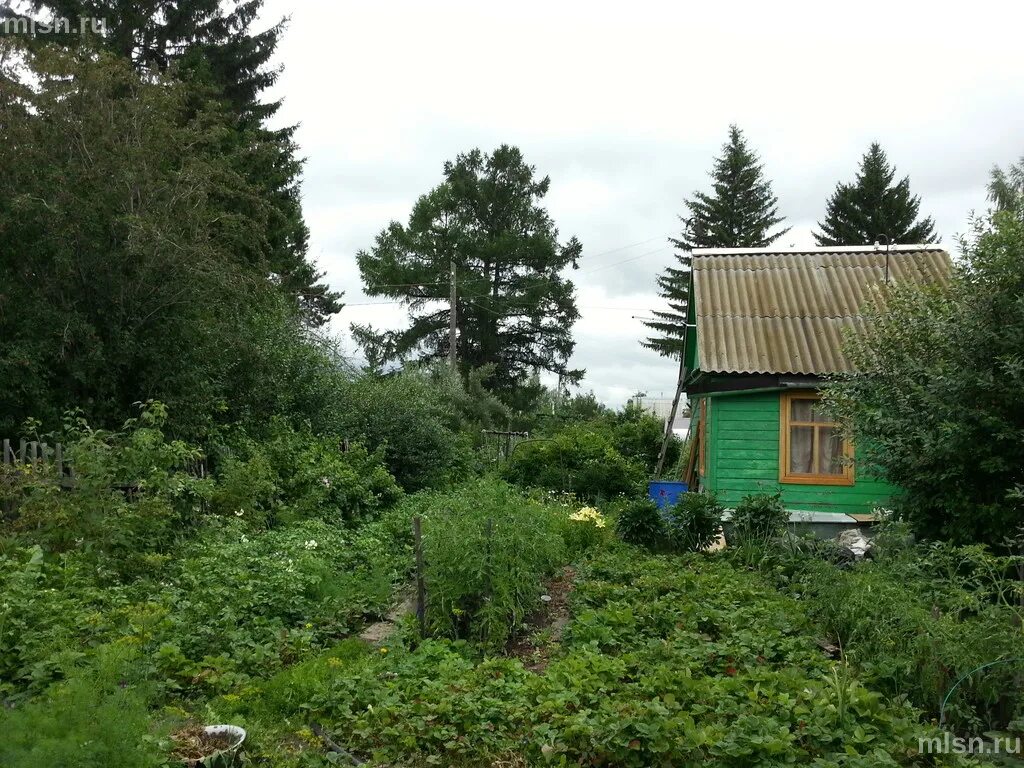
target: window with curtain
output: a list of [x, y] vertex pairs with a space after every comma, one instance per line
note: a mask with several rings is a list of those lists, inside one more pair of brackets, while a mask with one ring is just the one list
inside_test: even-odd
[[782, 394], [780, 400], [780, 482], [816, 484], [853, 485], [853, 481], [852, 448], [844, 437], [838, 424], [825, 415], [821, 407], [819, 394], [812, 392], [788, 392]]

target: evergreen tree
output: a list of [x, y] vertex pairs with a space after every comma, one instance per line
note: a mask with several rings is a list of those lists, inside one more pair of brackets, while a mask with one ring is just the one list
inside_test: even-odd
[[214, 420], [264, 422], [269, 413], [287, 413], [281, 403], [309, 402], [305, 370], [320, 376], [327, 368], [304, 342], [313, 335], [300, 325], [296, 309], [267, 277], [274, 210], [261, 187], [233, 170], [246, 150], [231, 135], [236, 116], [218, 100], [197, 108], [193, 87], [167, 78], [141, 78], [125, 61], [109, 53], [82, 55], [45, 49], [29, 57], [32, 89], [0, 91], [0, 294], [0, 381], [0, 434], [11, 434], [29, 415], [55, 425], [66, 408], [81, 408], [95, 426], [120, 425], [137, 401], [156, 398], [170, 406], [174, 434], [201, 437]]
[[655, 334], [640, 343], [666, 357], [675, 357], [683, 353], [685, 342], [685, 326], [687, 310], [689, 283], [689, 259], [680, 255], [681, 268], [669, 266], [657, 279], [660, 297], [666, 301], [669, 307], [667, 311], [652, 311], [653, 319], [643, 323]]
[[261, 94], [277, 80], [279, 69], [268, 66], [284, 28], [284, 20], [263, 31], [252, 30], [265, 0], [144, 0], [138, 3], [121, 0], [33, 0], [34, 11], [44, 18], [104, 18], [106, 34], [90, 41], [77, 34], [50, 36], [36, 43], [57, 42], [74, 45], [97, 43], [130, 61], [141, 74], [170, 75], [196, 86], [196, 104], [203, 104], [210, 89], [236, 114], [234, 140], [245, 151], [231, 154], [237, 159], [236, 171], [265, 191], [267, 202], [274, 208], [269, 235], [270, 257], [267, 263], [272, 277], [301, 309], [308, 324], [319, 325], [340, 309], [339, 296], [320, 281], [323, 276], [308, 259], [308, 229], [302, 216], [300, 194], [301, 164], [293, 138], [294, 127], [269, 130], [265, 122], [279, 110], [280, 101], [261, 102]]
[[557, 229], [541, 203], [551, 185], [548, 177], [536, 179], [534, 167], [526, 164], [519, 149], [503, 145], [488, 156], [476, 149], [444, 165], [444, 182], [416, 202], [407, 225], [393, 222], [379, 235], [372, 250], [359, 252], [357, 258], [367, 294], [397, 298], [409, 307], [411, 325], [397, 332], [379, 333], [368, 327], [352, 327], [362, 345], [372, 350], [375, 365], [416, 356], [420, 359], [442, 359], [449, 351], [449, 299], [451, 263], [456, 265], [457, 360], [464, 375], [483, 366], [494, 366], [488, 385], [511, 403], [538, 369], [558, 373], [566, 383], [578, 381], [584, 372], [567, 368], [574, 345], [570, 329], [578, 318], [573, 285], [559, 274], [567, 265], [575, 267], [583, 247], [574, 237], [561, 246]]
[[937, 241], [932, 218], [928, 217], [918, 221], [920, 198], [910, 193], [909, 176], [894, 184], [895, 169], [889, 165], [886, 155], [877, 142], [871, 145], [861, 162], [860, 169], [853, 183], [839, 183], [828, 201], [825, 221], [818, 224], [822, 232], [813, 234], [819, 246], [867, 245], [883, 239], [892, 244], [928, 243]]
[[665, 356], [673, 357], [682, 353], [685, 325], [690, 259], [689, 252], [696, 248], [719, 247], [766, 247], [786, 233], [790, 228], [772, 230], [785, 220], [778, 213], [778, 203], [757, 156], [748, 146], [741, 130], [735, 125], [730, 125], [728, 138], [711, 174], [713, 182], [711, 193], [695, 192], [692, 198], [684, 200], [689, 215], [679, 216], [684, 226], [680, 238], [670, 238], [670, 242], [681, 251], [677, 256], [679, 266], [669, 267], [658, 278], [659, 295], [669, 303], [669, 311], [657, 311], [653, 313], [656, 319], [645, 324], [655, 335], [643, 341], [643, 345]]

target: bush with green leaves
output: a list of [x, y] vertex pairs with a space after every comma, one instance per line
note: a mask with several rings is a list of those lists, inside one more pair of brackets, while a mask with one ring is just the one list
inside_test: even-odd
[[360, 442], [371, 451], [381, 451], [387, 468], [406, 492], [413, 492], [423, 489], [448, 487], [467, 477], [476, 466], [471, 437], [462, 431], [462, 417], [448, 385], [442, 386], [426, 371], [414, 370], [395, 375], [383, 376], [364, 375], [342, 385], [332, 428], [341, 437]]
[[730, 537], [738, 544], [763, 544], [785, 532], [789, 519], [789, 514], [781, 500], [781, 493], [768, 494], [761, 493], [744, 496], [737, 505], [731, 516], [727, 529]]
[[684, 551], [701, 551], [716, 541], [721, 531], [724, 510], [713, 492], [688, 492], [680, 495], [676, 503], [668, 508], [666, 518], [670, 541], [675, 548]]
[[165, 405], [150, 401], [142, 405], [138, 417], [127, 420], [119, 431], [92, 430], [78, 414], [67, 414], [63, 431], [65, 464], [74, 469], [74, 490], [62, 488], [63, 478], [57, 476], [56, 462], [16, 465], [8, 478], [8, 497], [16, 503], [16, 512], [6, 523], [7, 531], [51, 551], [62, 551], [81, 546], [110, 556], [124, 574], [130, 575], [145, 567], [144, 557], [149, 553], [166, 552], [186, 535], [188, 529], [198, 523], [214, 483], [187, 470], [201, 458], [201, 451], [185, 442], [169, 439], [163, 430], [168, 415]]
[[826, 390], [827, 398], [852, 428], [862, 453], [861, 463], [902, 489], [898, 510], [911, 521], [918, 535], [967, 543], [984, 542], [997, 547], [1019, 524], [1024, 506], [1012, 491], [1020, 482], [1024, 456], [1022, 393], [1024, 386], [1024, 264], [1024, 211], [1012, 210], [997, 214], [993, 220], [977, 222], [972, 237], [962, 243], [963, 260], [956, 265], [950, 286], [920, 290], [896, 284], [887, 286], [867, 313], [864, 332], [850, 338], [846, 346], [848, 357], [864, 373], [845, 377]]
[[221, 514], [230, 515], [245, 509], [254, 524], [273, 525], [281, 521], [316, 519], [350, 525], [373, 516], [397, 502], [403, 493], [383, 463], [383, 449], [371, 453], [358, 444], [344, 445], [341, 439], [332, 435], [315, 435], [308, 429], [296, 430], [280, 419], [272, 419], [263, 440], [254, 440], [242, 433], [233, 434], [218, 456], [217, 484], [212, 493], [212, 508]]
[[543, 579], [567, 559], [564, 535], [571, 509], [529, 498], [519, 490], [498, 480], [482, 479], [458, 487], [449, 493], [418, 494], [402, 505], [406, 516], [421, 515], [428, 595], [427, 619], [430, 633], [442, 637], [475, 639], [489, 649], [501, 649], [526, 617], [538, 609]]
[[533, 487], [569, 493], [584, 501], [598, 503], [611, 500], [621, 495], [634, 496], [640, 494], [648, 474], [641, 463], [627, 458], [618, 451], [605, 431], [592, 429], [588, 424], [567, 427], [552, 437], [524, 441], [517, 446], [501, 471], [503, 475], [509, 481], [526, 488]]
[[624, 541], [651, 549], [665, 546], [667, 533], [665, 520], [655, 502], [649, 499], [634, 499], [622, 502], [615, 506], [615, 530]]
[[[613, 443], [618, 451], [628, 458], [643, 464], [649, 473], [653, 473], [656, 469], [663, 442], [665, 426], [662, 420], [630, 403], [623, 410], [608, 417], [610, 423]], [[683, 442], [673, 435], [667, 444], [664, 467], [674, 467], [680, 459]]]

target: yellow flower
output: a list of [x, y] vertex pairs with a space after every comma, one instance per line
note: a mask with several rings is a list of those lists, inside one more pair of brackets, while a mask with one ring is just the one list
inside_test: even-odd
[[379, 651], [381, 654], [385, 654], [388, 653], [388, 649], [386, 647], [382, 647]]
[[328, 657], [327, 662], [328, 666], [335, 668], [342, 666], [343, 663], [342, 660], [336, 657]]

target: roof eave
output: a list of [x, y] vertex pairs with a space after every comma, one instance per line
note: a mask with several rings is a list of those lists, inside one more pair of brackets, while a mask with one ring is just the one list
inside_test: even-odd
[[946, 249], [940, 244], [903, 244], [887, 246], [878, 243], [872, 245], [850, 246], [793, 247], [781, 248], [695, 248], [690, 252], [694, 256], [742, 255], [751, 254], [763, 255], [780, 254], [797, 254], [862, 253], [877, 252], [884, 253], [932, 251], [942, 251]]

